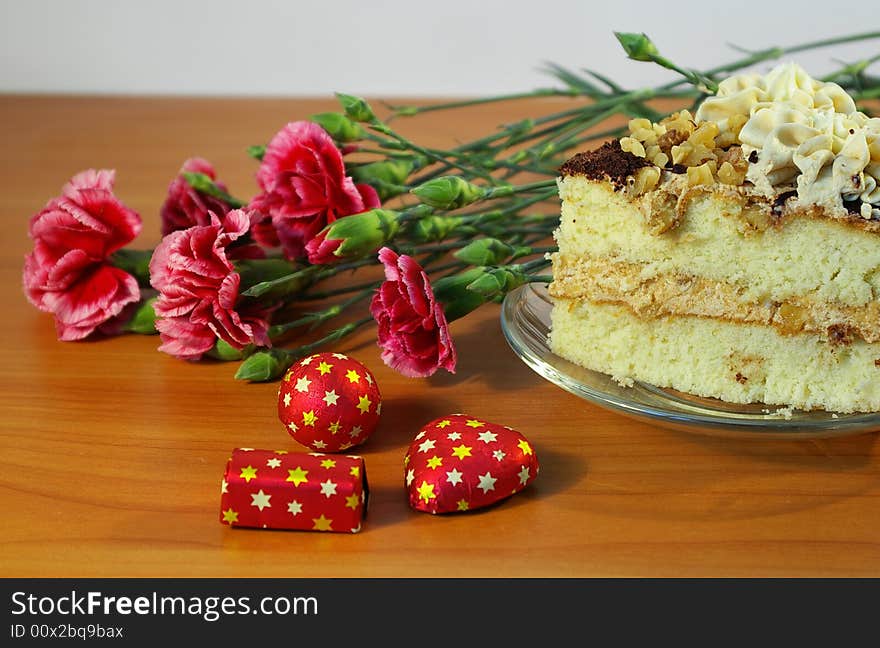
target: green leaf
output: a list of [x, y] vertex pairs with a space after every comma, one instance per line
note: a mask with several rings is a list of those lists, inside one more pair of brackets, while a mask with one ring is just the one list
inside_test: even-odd
[[311, 266], [301, 270], [270, 280], [257, 283], [239, 294], [243, 297], [252, 298], [265, 298], [271, 300], [299, 293], [311, 285], [318, 270], [318, 266]]
[[252, 145], [247, 148], [247, 154], [251, 157], [259, 161], [262, 161], [267, 149], [266, 145]]

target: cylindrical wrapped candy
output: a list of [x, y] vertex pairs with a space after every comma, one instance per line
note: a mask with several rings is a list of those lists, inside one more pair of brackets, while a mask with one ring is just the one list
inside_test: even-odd
[[498, 425], [465, 414], [456, 414], [433, 420], [422, 429], [412, 442], [405, 457], [405, 482], [412, 509], [436, 514], [466, 511], [488, 506], [506, 498], [525, 488], [537, 475], [539, 468], [537, 457], [532, 447], [523, 435], [509, 427]]
[[381, 409], [381, 396], [375, 378], [366, 366], [353, 358], [340, 353], [320, 353], [306, 357], [293, 365], [280, 382], [278, 394], [278, 416], [290, 435], [304, 446], [318, 452], [341, 452], [366, 441], [378, 425]]
[[317, 453], [291, 453], [281, 450], [274, 451], [240, 448], [234, 450], [227, 464], [221, 487], [221, 523], [236, 526], [260, 528], [329, 531], [354, 533], [359, 531], [367, 510], [368, 490], [364, 460], [360, 457], [352, 455], [328, 455]]

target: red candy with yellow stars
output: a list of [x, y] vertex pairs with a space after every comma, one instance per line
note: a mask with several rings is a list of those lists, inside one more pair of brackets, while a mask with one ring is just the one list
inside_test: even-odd
[[301, 444], [317, 452], [341, 452], [366, 441], [378, 425], [381, 409], [381, 395], [373, 374], [359, 361], [339, 353], [319, 353], [302, 359], [292, 366], [282, 380], [278, 392], [278, 415], [290, 435]]
[[405, 457], [405, 482], [412, 509], [436, 514], [469, 511], [494, 504], [520, 491], [533, 481], [539, 470], [537, 457], [532, 447], [523, 435], [509, 427], [498, 425], [465, 414], [456, 414], [435, 420], [425, 426], [414, 439]]

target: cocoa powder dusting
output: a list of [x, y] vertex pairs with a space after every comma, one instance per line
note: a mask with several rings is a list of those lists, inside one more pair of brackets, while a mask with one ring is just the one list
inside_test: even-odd
[[609, 180], [617, 189], [625, 186], [626, 178], [633, 175], [638, 169], [652, 165], [649, 161], [621, 149], [619, 141], [615, 139], [605, 143], [597, 149], [576, 154], [562, 165], [559, 172], [562, 176], [580, 175], [595, 180]]

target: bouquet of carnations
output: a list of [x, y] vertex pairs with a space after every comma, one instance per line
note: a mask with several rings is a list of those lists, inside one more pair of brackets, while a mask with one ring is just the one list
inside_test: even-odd
[[[255, 195], [246, 200], [232, 195], [207, 160], [194, 158], [184, 162], [160, 208], [163, 239], [153, 251], [128, 248], [142, 228], [141, 218], [115, 195], [113, 170], [88, 170], [74, 176], [29, 223], [34, 247], [24, 261], [24, 291], [35, 307], [54, 314], [59, 339], [67, 341], [126, 332], [159, 334], [161, 351], [186, 360], [209, 358], [240, 362], [236, 378], [255, 381], [276, 380], [295, 361], [375, 321], [383, 361], [406, 376], [425, 377], [441, 369], [455, 371], [457, 353], [447, 324], [529, 282], [546, 282], [553, 231], [557, 224], [556, 171], [564, 158], [595, 140], [621, 135], [625, 127], [600, 129], [614, 115], [661, 120], [653, 100], [672, 99], [696, 105], [716, 88], [718, 77], [791, 52], [880, 37], [878, 33], [854, 35], [790, 47], [750, 52], [738, 61], [701, 72], [680, 66], [664, 58], [645, 34], [616, 34], [629, 59], [654, 62], [680, 75], [673, 81], [655, 88], [627, 90], [595, 71], [576, 72], [554, 65], [549, 69], [562, 86], [513, 95], [423, 106], [388, 106], [389, 117], [381, 120], [364, 99], [339, 93], [341, 110], [284, 125], [268, 143], [247, 149], [257, 163]], [[448, 150], [432, 149], [407, 139], [390, 126], [394, 119], [477, 104], [551, 96], [572, 97], [572, 108], [506, 125], [492, 133]], [[829, 76], [859, 100], [880, 97], [880, 82], [865, 71], [877, 57], [845, 65]], [[323, 333], [305, 343], [296, 333], [305, 330]]]

